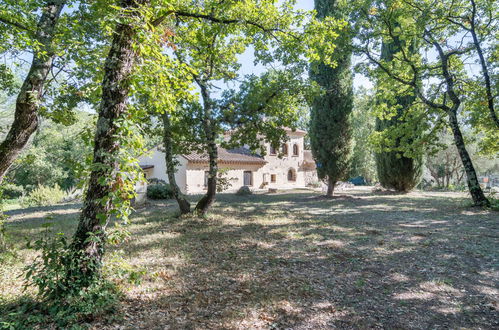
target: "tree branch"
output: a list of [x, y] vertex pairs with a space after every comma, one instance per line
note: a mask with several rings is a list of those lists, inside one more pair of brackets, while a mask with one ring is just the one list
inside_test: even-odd
[[3, 17], [0, 16], [0, 22], [17, 28], [28, 32], [33, 33], [33, 31], [28, 28], [28, 27], [21, 23], [13, 21], [7, 18]]

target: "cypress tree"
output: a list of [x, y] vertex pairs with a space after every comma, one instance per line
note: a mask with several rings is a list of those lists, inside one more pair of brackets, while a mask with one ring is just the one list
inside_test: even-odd
[[[311, 63], [310, 77], [320, 85], [323, 91], [321, 95], [315, 98], [311, 109], [310, 140], [313, 154], [317, 164], [318, 178], [328, 180], [328, 196], [332, 196], [336, 182], [347, 177], [351, 158], [351, 129], [350, 116], [353, 109], [353, 79], [351, 69], [351, 60], [352, 52], [350, 31], [348, 27], [341, 31], [336, 42], [335, 59], [337, 64], [334, 68], [324, 63]], [[330, 17], [338, 19], [347, 19], [346, 9], [341, 5], [339, 0], [315, 0], [315, 8], [319, 19]]]
[[[412, 190], [421, 180], [423, 164], [423, 152], [416, 152], [410, 157], [405, 157], [401, 151], [384, 151], [376, 153], [375, 157], [378, 176], [381, 185], [385, 188], [405, 192]], [[387, 130], [392, 130], [405, 123], [405, 115], [409, 107], [413, 104], [416, 99], [416, 95], [398, 95], [395, 99], [395, 104], [390, 105], [397, 107], [397, 113], [390, 119], [376, 119], [376, 131], [381, 132]], [[399, 39], [395, 39], [395, 42], [382, 44], [381, 59], [385, 61], [389, 61], [393, 60], [393, 56], [400, 51], [403, 44]], [[397, 137], [394, 142], [393, 149], [400, 148], [402, 137], [406, 145], [415, 139], [418, 131], [417, 127], [409, 125], [405, 125], [404, 136]], [[413, 45], [408, 50], [414, 52], [414, 47]], [[413, 128], [409, 130], [406, 128]]]

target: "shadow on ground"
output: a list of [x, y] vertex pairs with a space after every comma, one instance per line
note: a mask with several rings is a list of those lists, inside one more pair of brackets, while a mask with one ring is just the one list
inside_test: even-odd
[[[264, 329], [385, 328], [423, 329], [434, 328], [499, 328], [498, 297], [498, 213], [465, 207], [466, 198], [458, 194], [433, 193], [398, 195], [372, 194], [364, 190], [342, 192], [348, 196], [331, 200], [306, 192], [241, 197], [221, 194], [208, 219], [175, 218], [175, 203], [152, 203], [138, 210], [132, 222], [133, 240], [120, 247], [131, 264], [147, 271], [142, 284], [128, 290], [124, 304], [124, 319], [113, 325], [95, 323], [94, 328], [201, 329], [221, 329], [260, 328]], [[27, 213], [26, 218], [36, 221]]]
[[[131, 260], [147, 259], [137, 263], [149, 270], [149, 282], [130, 293], [126, 306], [128, 317], [122, 324], [131, 327], [154, 328], [290, 328], [294, 329], [341, 328], [410, 328], [414, 329], [467, 327], [476, 328], [493, 328], [499, 326], [497, 279], [497, 213], [465, 208], [463, 198], [443, 194], [372, 195], [362, 191], [342, 199], [326, 200], [307, 193], [271, 195], [256, 195], [247, 197], [221, 196], [209, 220], [173, 218], [153, 209], [143, 210], [150, 215], [137, 219], [148, 226], [135, 232], [137, 239], [126, 248]], [[164, 235], [151, 234], [152, 228]]]

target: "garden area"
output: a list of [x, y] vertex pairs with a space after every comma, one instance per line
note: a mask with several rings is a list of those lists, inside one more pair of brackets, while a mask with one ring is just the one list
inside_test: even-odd
[[[176, 201], [151, 201], [132, 215], [129, 241], [111, 247], [106, 257], [109, 264], [120, 264], [121, 273], [113, 275], [113, 280], [122, 290], [121, 302], [89, 323], [79, 323], [94, 329], [241, 329], [402, 328], [406, 329], [449, 328], [491, 329], [499, 326], [498, 212], [467, 206], [467, 197], [463, 193], [417, 192], [402, 195], [371, 191], [370, 187], [359, 187], [342, 192], [332, 200], [306, 190], [244, 196], [221, 194], [212, 212], [207, 218], [177, 217]], [[63, 232], [70, 237], [76, 227], [80, 204], [11, 211], [7, 234], [14, 247], [12, 257], [4, 260], [0, 273], [1, 315], [20, 313], [19, 318], [30, 318], [25, 310], [19, 310], [19, 301], [35, 298], [31, 289], [23, 293], [22, 270], [37, 254], [26, 247], [26, 237], [35, 240], [43, 236], [49, 222], [53, 232]]]
[[1, 0], [0, 5], [0, 329], [499, 329], [499, 117], [497, 110], [499, 91], [499, 7], [491, 0], [382, 0], [378, 1], [300, 0], [121, 0], [99, 1], [67, 0]]

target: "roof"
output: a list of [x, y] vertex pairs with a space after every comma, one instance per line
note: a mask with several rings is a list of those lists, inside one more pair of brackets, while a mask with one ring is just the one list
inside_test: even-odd
[[[303, 135], [303, 136], [307, 134], [307, 131], [299, 129], [294, 129], [287, 127], [280, 127], [284, 130], [289, 134], [290, 133], [294, 134]], [[236, 131], [234, 130], [227, 130], [225, 133], [225, 135], [231, 135]]]
[[[229, 150], [224, 148], [218, 147], [218, 163], [231, 164], [251, 164], [262, 165], [267, 163], [262, 157], [258, 155], [252, 154], [250, 150], [246, 148], [238, 148]], [[193, 153], [181, 155], [185, 158], [190, 162], [195, 163], [208, 163], [209, 158], [207, 153], [199, 153], [191, 152]]]
[[307, 131], [299, 129], [294, 129], [294, 130], [291, 128], [287, 127], [283, 127], [283, 128], [286, 132], [297, 133], [301, 135], [306, 135], [307, 133]]

